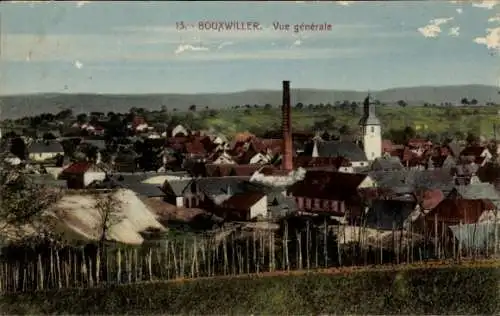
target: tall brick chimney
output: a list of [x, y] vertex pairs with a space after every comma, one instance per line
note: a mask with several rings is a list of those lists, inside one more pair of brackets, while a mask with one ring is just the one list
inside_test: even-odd
[[283, 155], [282, 158], [282, 169], [289, 171], [293, 170], [293, 154], [292, 131], [291, 115], [290, 94], [290, 81], [283, 81], [283, 87], [282, 120], [283, 146], [282, 151]]

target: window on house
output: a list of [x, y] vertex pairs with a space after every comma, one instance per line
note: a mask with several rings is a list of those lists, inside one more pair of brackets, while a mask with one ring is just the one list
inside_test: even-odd
[[374, 157], [375, 155], [375, 153], [373, 151], [371, 154], [371, 157]]
[[374, 133], [375, 131], [374, 127], [372, 125], [371, 129], [371, 133]]

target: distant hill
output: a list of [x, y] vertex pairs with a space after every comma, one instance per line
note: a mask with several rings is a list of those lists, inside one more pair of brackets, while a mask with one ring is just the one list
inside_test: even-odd
[[[170, 110], [175, 108], [180, 111], [187, 110], [193, 103], [200, 110], [207, 106], [212, 109], [228, 108], [236, 105], [255, 104], [263, 105], [267, 103], [274, 105], [281, 105], [281, 91], [249, 90], [234, 93], [194, 94], [153, 94], [141, 95], [71, 94], [41, 94], [0, 96], [1, 118], [14, 118], [45, 113], [56, 113], [65, 108], [71, 108], [75, 113], [96, 111], [107, 112], [111, 111], [125, 112], [134, 107], [141, 107], [150, 110], [159, 110], [163, 104]], [[404, 100], [410, 105], [421, 105], [425, 102], [439, 104], [443, 102], [450, 102], [459, 106], [461, 98], [476, 99], [481, 104], [488, 102], [500, 103], [500, 95], [498, 87], [481, 85], [462, 85], [458, 86], [420, 87], [397, 88], [371, 92], [377, 99], [388, 104], [394, 104], [399, 100]], [[304, 104], [334, 103], [342, 100], [361, 101], [366, 95], [366, 91], [351, 91], [300, 89], [292, 89], [292, 104], [300, 102]]]

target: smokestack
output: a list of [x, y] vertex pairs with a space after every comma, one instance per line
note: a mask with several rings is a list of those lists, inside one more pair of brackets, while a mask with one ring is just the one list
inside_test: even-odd
[[293, 170], [293, 164], [292, 131], [291, 116], [290, 93], [290, 81], [283, 81], [283, 92], [282, 115], [282, 123], [283, 143], [282, 154], [283, 152], [282, 161], [282, 169], [288, 171]]

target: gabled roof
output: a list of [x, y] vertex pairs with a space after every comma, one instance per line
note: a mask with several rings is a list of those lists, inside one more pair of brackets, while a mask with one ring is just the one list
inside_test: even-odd
[[495, 204], [496, 206], [500, 206], [500, 195], [493, 185], [489, 183], [475, 183], [467, 185], [460, 185], [455, 187], [454, 191], [460, 195], [463, 199], [476, 200], [489, 200]]
[[401, 163], [400, 159], [398, 157], [388, 156], [390, 157], [385, 157], [377, 158], [372, 162], [371, 167], [372, 170], [400, 170], [404, 168], [404, 167]]
[[139, 182], [135, 182], [137, 183], [126, 184], [128, 185], [123, 185], [123, 188], [128, 189], [140, 195], [147, 197], [160, 197], [165, 196], [165, 194], [159, 186], [152, 184], [147, 184]]
[[62, 146], [59, 142], [53, 141], [51, 142], [36, 142], [31, 144], [28, 149], [29, 153], [64, 153], [64, 150]]
[[198, 186], [199, 190], [204, 193], [208, 196], [211, 197], [223, 194], [228, 194], [228, 189], [231, 194], [236, 194], [240, 193], [245, 192], [244, 188], [243, 183], [249, 180], [249, 177], [221, 177], [217, 178], [214, 177], [210, 178], [200, 178], [194, 180]]
[[[366, 155], [362, 149], [356, 144], [352, 142], [340, 141], [317, 141], [318, 157], [336, 157], [341, 156], [346, 158], [353, 162], [358, 161], [367, 161]], [[314, 146], [314, 142], [311, 142], [306, 146], [305, 151], [305, 155], [312, 155]]]
[[439, 189], [445, 192], [449, 192], [453, 188], [454, 182], [453, 176], [450, 169], [436, 169], [434, 170], [407, 170], [391, 171], [387, 172], [383, 171], [375, 171], [369, 172], [369, 176], [376, 181], [378, 187], [391, 189], [392, 190], [411, 192], [417, 189]]
[[451, 152], [451, 153], [454, 157], [458, 157], [459, 156], [462, 149], [462, 147], [458, 142], [454, 141], [453, 141], [449, 143], [444, 146], [448, 147]]
[[353, 197], [357, 194], [357, 190], [359, 186], [366, 177], [364, 174], [357, 174], [328, 171], [321, 171], [313, 170], [307, 172], [304, 179], [293, 184], [288, 190], [293, 196], [302, 197], [338, 200], [345, 200]]
[[236, 194], [228, 198], [228, 199], [221, 203], [220, 207], [226, 208], [244, 210], [250, 209], [254, 205], [259, 201], [267, 195], [261, 192], [245, 192], [243, 193]]
[[461, 151], [460, 156], [472, 156], [476, 157], [481, 155], [485, 149], [487, 149], [486, 147], [480, 146], [470, 146], [468, 147], [467, 147]]
[[92, 163], [88, 162], [76, 162], [71, 164], [63, 170], [62, 169], [62, 173], [67, 174], [82, 174], [93, 169], [94, 165]]
[[169, 191], [178, 197], [183, 195], [190, 188], [190, 184], [194, 181], [191, 179], [183, 179], [181, 180], [176, 180], [166, 181], [164, 185], [164, 191], [167, 192]]

